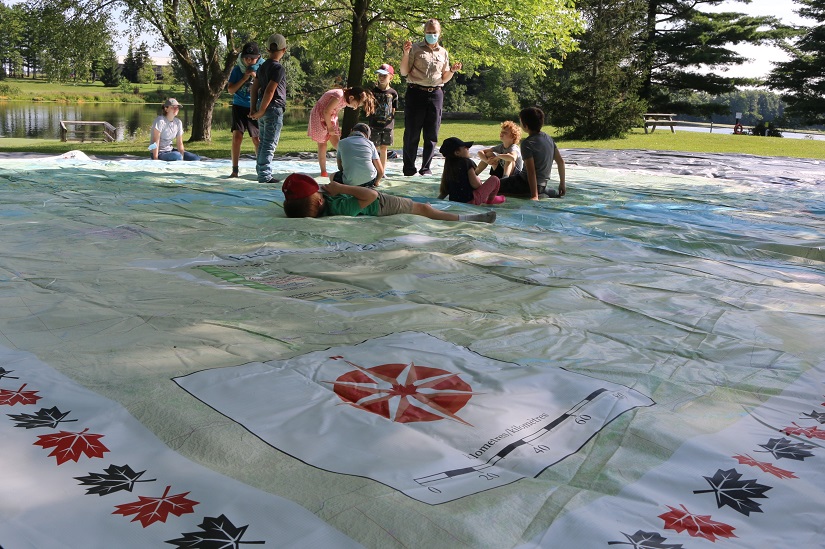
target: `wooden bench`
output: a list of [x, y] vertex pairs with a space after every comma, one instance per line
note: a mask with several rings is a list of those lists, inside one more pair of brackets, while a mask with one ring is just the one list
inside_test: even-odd
[[[672, 132], [675, 133], [674, 125], [679, 125], [679, 121], [674, 121], [673, 118], [678, 115], [672, 113], [644, 113], [644, 127], [645, 133], [652, 133], [654, 132], [657, 126], [669, 126]], [[651, 128], [649, 132], [647, 128]]]
[[61, 141], [65, 142], [71, 140], [80, 141], [82, 142], [100, 140], [107, 142], [112, 142], [116, 140], [116, 128], [110, 123], [103, 121], [83, 121], [61, 120]]

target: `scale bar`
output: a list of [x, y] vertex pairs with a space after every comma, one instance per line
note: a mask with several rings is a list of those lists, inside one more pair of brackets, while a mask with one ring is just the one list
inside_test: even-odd
[[531, 442], [549, 433], [568, 419], [575, 416], [580, 409], [600, 395], [609, 389], [601, 388], [594, 391], [567, 411], [540, 429], [506, 446], [487, 460], [484, 464], [472, 467], [468, 467], [446, 471], [414, 479], [420, 485], [426, 484], [478, 472], [484, 469], [491, 467], [518, 448]]

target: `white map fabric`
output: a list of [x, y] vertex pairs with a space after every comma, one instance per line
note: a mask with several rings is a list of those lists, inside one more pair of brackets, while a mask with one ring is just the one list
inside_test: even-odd
[[653, 405], [651, 400], [633, 389], [548, 367], [524, 367], [489, 359], [423, 333], [398, 333], [348, 347], [337, 347], [286, 360], [251, 364], [232, 369], [210, 370], [175, 379], [184, 389], [281, 450], [308, 463], [328, 470], [373, 478], [425, 503], [441, 503], [539, 474], [544, 469], [574, 453], [608, 423], [631, 408]]
[[0, 484], [0, 538], [5, 548], [45, 549], [109, 547], [143, 549], [150, 547], [233, 547], [277, 541], [277, 547], [362, 547], [299, 505], [213, 472], [174, 453], [118, 404], [74, 383], [28, 353], [0, 348], [0, 404], [4, 412], [0, 427], [3, 443], [0, 459], [3, 480]]
[[545, 532], [519, 549], [548, 548], [578, 546], [586, 529], [592, 547], [612, 545], [630, 547], [678, 549], [684, 547], [708, 548], [724, 546], [745, 549], [770, 549], [782, 547], [816, 548], [825, 546], [825, 528], [822, 511], [825, 507], [825, 431], [822, 427], [825, 422], [825, 367], [821, 366], [808, 372], [780, 395], [745, 413], [740, 421], [717, 433], [695, 437], [683, 445], [667, 462], [652, 470], [614, 497], [605, 497], [560, 518]]
[[[439, 549], [539, 547], [662, 549], [823, 547], [825, 250], [825, 172], [822, 161], [642, 151], [562, 151], [567, 163], [567, 196], [561, 200], [508, 200], [497, 208], [496, 223], [442, 222], [417, 217], [287, 219], [280, 187], [256, 183], [253, 161], [241, 161], [241, 178], [229, 178], [229, 161], [155, 162], [144, 159], [102, 159], [77, 151], [58, 158], [0, 158], [0, 545], [4, 549], [159, 547], [367, 547], [371, 549]], [[437, 200], [441, 159], [430, 176], [402, 177], [400, 159], [391, 161], [381, 189], [453, 212], [476, 212], [477, 207]], [[279, 159], [274, 175], [318, 172], [315, 159]]]

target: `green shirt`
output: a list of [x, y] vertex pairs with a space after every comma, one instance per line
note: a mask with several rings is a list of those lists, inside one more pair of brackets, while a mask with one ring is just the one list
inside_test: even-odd
[[360, 206], [357, 198], [351, 195], [340, 194], [335, 196], [325, 195], [325, 206], [322, 215], [325, 216], [339, 215], [348, 216], [356, 216], [360, 215], [369, 216], [378, 216], [379, 212], [379, 199], [377, 198], [363, 209]]

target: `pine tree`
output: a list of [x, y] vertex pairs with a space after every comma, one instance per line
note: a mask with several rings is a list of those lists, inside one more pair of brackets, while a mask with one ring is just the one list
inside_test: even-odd
[[647, 0], [646, 35], [642, 44], [643, 63], [646, 79], [640, 96], [647, 101], [652, 111], [702, 115], [727, 114], [724, 106], [709, 104], [694, 104], [679, 101], [678, 94], [701, 91], [714, 95], [734, 91], [738, 85], [753, 83], [747, 79], [724, 76], [716, 72], [709, 73], [699, 70], [704, 66], [715, 71], [743, 63], [747, 60], [729, 47], [744, 43], [757, 44], [778, 40], [791, 35], [793, 30], [773, 17], [754, 17], [735, 12], [702, 12], [700, 7], [720, 5], [724, 0]]
[[808, 28], [798, 41], [785, 47], [791, 57], [790, 61], [777, 63], [766, 82], [770, 88], [781, 92], [782, 99], [788, 104], [785, 112], [786, 116], [798, 119], [807, 124], [825, 124], [825, 0], [794, 0], [802, 6], [797, 12], [800, 16], [814, 20], [816, 24]]
[[133, 83], [137, 81], [138, 64], [135, 56], [134, 45], [132, 37], [130, 36], [128, 45], [127, 54], [124, 59], [121, 75], [124, 78]]
[[568, 54], [561, 70], [548, 72], [549, 102], [544, 106], [553, 124], [562, 128], [567, 137], [585, 139], [602, 139], [622, 136], [637, 124], [645, 110], [645, 103], [638, 98], [638, 91], [641, 84], [636, 45], [642, 28], [645, 0], [582, 0], [576, 4], [586, 21], [587, 29], [580, 39], [580, 50]]
[[105, 87], [118, 87], [122, 78], [121, 73], [121, 67], [119, 66], [116, 54], [112, 50], [101, 61], [101, 67], [99, 79], [102, 81]]

